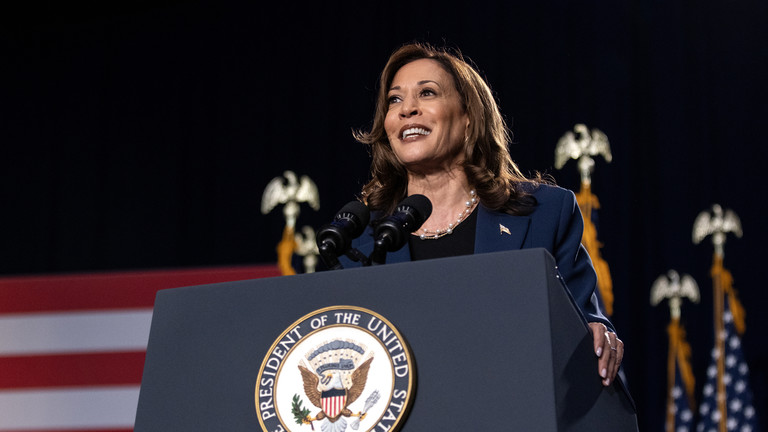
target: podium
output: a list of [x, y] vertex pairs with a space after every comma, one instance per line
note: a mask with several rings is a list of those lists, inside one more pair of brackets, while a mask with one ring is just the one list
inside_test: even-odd
[[[516, 431], [637, 431], [637, 420], [633, 403], [619, 378], [607, 389], [600, 383], [589, 327], [559, 278], [553, 258], [543, 249], [530, 249], [324, 272], [163, 290], [156, 297], [134, 431], [140, 432], [177, 430], [190, 431], [257, 431], [261, 429], [254, 394], [261, 365], [277, 338], [298, 319], [324, 307], [347, 304], [371, 310], [389, 319], [409, 344], [415, 366], [414, 374], [415, 390], [410, 411], [399, 429], [404, 432], [509, 430]], [[311, 430], [308, 424], [291, 430]]]

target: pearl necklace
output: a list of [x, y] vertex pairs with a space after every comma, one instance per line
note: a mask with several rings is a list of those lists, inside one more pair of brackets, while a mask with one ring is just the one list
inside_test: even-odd
[[429, 240], [438, 239], [446, 235], [452, 234], [454, 229], [470, 215], [478, 201], [475, 190], [474, 189], [470, 191], [470, 199], [465, 202], [465, 208], [458, 216], [456, 221], [449, 224], [447, 228], [437, 230], [433, 231], [423, 228], [419, 237], [422, 240]]

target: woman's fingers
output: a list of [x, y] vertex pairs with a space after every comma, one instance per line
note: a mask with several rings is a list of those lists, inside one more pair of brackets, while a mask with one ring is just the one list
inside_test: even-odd
[[617, 336], [615, 332], [609, 331], [605, 325], [601, 323], [588, 323], [593, 333], [593, 342], [595, 353], [598, 357], [598, 374], [602, 379], [603, 385], [608, 386], [615, 378], [617, 374], [624, 355], [624, 343]]

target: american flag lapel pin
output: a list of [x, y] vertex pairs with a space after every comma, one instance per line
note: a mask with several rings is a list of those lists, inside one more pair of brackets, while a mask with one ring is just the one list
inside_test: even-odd
[[505, 233], [509, 235], [511, 235], [511, 234], [508, 228], [505, 226], [501, 224], [499, 224], [500, 235], [504, 234]]

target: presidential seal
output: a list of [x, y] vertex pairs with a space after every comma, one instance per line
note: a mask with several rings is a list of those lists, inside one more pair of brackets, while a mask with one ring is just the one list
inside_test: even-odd
[[413, 369], [412, 356], [402, 336], [389, 321], [372, 311], [353, 306], [333, 306], [310, 313], [289, 326], [272, 346], [261, 364], [255, 390], [255, 406], [262, 429], [268, 432], [306, 432], [318, 430], [324, 432], [367, 431], [396, 431], [402, 424], [408, 412], [413, 392]]

